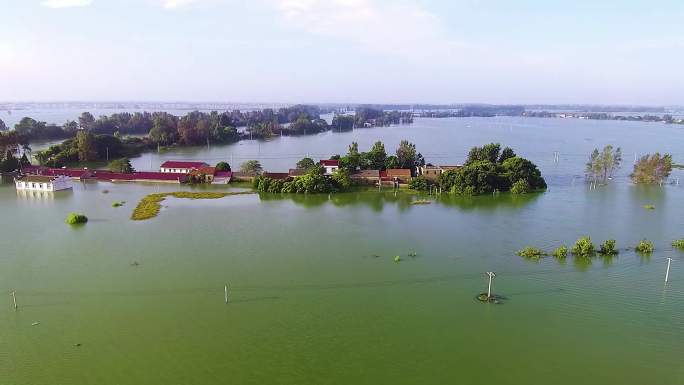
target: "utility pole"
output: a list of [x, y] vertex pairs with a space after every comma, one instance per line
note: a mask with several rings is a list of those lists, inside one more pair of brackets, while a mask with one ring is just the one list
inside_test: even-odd
[[110, 148], [106, 147], [106, 158], [108, 162], [109, 160], [109, 149]]
[[228, 288], [227, 283], [224, 287], [224, 298], [226, 305], [228, 302]]
[[18, 307], [17, 305], [15, 291], [12, 291], [11, 293], [13, 298], [13, 302], [14, 308], [16, 311]]
[[488, 284], [487, 299], [490, 299], [491, 297], [491, 293], [492, 281], [495, 276], [496, 276], [494, 272], [486, 272], [486, 276], [487, 275], [489, 279]]
[[667, 260], [668, 260], [666, 274], [665, 279], [665, 283], [667, 283], [669, 279], [669, 275], [672, 258], [670, 257], [668, 257]]

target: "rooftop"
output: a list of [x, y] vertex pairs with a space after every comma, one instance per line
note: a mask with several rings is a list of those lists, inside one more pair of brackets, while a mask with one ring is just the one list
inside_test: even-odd
[[45, 183], [51, 183], [58, 177], [54, 176], [30, 175], [23, 175], [16, 178], [18, 180], [26, 182]]
[[339, 168], [339, 160], [333, 160], [329, 159], [331, 160], [321, 160], [320, 163], [321, 165], [326, 166], [338, 166]]
[[192, 161], [165, 161], [161, 166], [161, 168], [198, 168], [210, 166], [208, 164], [204, 162]]

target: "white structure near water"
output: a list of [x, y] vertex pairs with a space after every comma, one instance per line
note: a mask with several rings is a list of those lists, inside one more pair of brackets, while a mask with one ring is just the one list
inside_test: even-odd
[[40, 191], [51, 192], [69, 189], [73, 188], [71, 179], [66, 176], [48, 176], [26, 175], [15, 178], [16, 190], [33, 191]]

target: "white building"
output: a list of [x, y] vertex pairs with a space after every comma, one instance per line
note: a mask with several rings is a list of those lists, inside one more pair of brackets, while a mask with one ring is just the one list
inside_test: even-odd
[[166, 161], [161, 165], [160, 170], [163, 173], [176, 173], [189, 174], [191, 171], [199, 169], [203, 167], [208, 167], [209, 165], [204, 162], [180, 161]]
[[70, 178], [66, 176], [49, 176], [25, 175], [15, 178], [15, 185], [17, 190], [40, 191], [50, 192], [69, 189], [72, 189], [72, 183]]
[[338, 168], [339, 170], [339, 161], [337, 160], [320, 160], [320, 165], [325, 168], [325, 175], [332, 175]]

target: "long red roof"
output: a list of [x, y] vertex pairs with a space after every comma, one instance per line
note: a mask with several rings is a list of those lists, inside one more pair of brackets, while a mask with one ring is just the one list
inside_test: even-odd
[[210, 166], [208, 164], [204, 162], [188, 161], [166, 161], [160, 166], [163, 168], [197, 168]]

